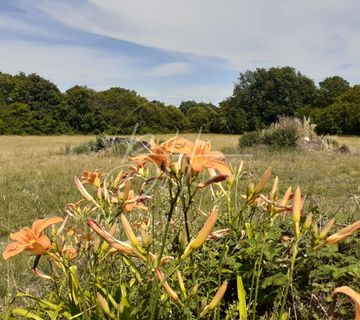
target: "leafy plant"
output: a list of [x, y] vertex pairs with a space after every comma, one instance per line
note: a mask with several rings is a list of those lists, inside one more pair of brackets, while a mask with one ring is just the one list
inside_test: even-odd
[[[67, 205], [67, 218], [54, 217], [35, 221], [31, 227], [10, 235], [13, 241], [5, 248], [3, 256], [6, 260], [26, 251], [36, 255], [32, 272], [47, 284], [37, 296], [20, 291], [2, 315], [4, 319], [13, 319], [19, 316], [34, 319], [193, 319], [204, 318], [225, 319], [285, 319], [289, 318], [324, 319], [352, 313], [353, 307], [349, 304], [341, 304], [335, 309], [329, 293], [335, 288], [334, 295], [345, 293], [353, 299], [358, 307], [359, 254], [358, 239], [350, 237], [360, 228], [360, 220], [332, 233], [336, 220], [322, 221], [318, 212], [305, 212], [304, 199], [299, 186], [293, 193], [291, 186], [281, 195], [278, 176], [274, 178], [271, 188], [267, 190], [271, 177], [271, 168], [267, 169], [256, 183], [246, 181], [242, 167], [232, 169], [226, 164], [223, 153], [211, 150], [210, 143], [199, 140], [194, 143], [181, 137], [174, 137], [160, 144], [153, 143], [148, 153], [131, 158], [132, 163], [108, 173], [83, 171], [80, 179], [74, 176], [74, 182], [83, 199]], [[53, 225], [62, 223], [57, 229]], [[344, 289], [345, 285], [354, 289]]]

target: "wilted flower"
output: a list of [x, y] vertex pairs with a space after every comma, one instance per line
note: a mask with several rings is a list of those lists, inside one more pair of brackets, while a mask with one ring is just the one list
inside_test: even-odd
[[62, 253], [64, 257], [68, 260], [72, 260], [76, 258], [78, 253], [76, 249], [73, 246], [69, 245], [65, 245], [63, 249], [62, 248]]
[[224, 175], [217, 175], [210, 178], [204, 182], [198, 184], [197, 187], [198, 188], [204, 188], [211, 184], [216, 183], [222, 182], [228, 178], [228, 176]]
[[230, 229], [221, 229], [210, 233], [207, 238], [209, 240], [218, 240], [226, 236], [228, 233]]
[[10, 233], [10, 238], [15, 241], [6, 246], [3, 255], [3, 259], [8, 259], [24, 251], [29, 251], [35, 255], [41, 255], [45, 254], [50, 247], [51, 243], [50, 239], [45, 235], [42, 232], [45, 228], [53, 224], [58, 223], [63, 221], [63, 218], [59, 217], [52, 217], [52, 218], [36, 220], [33, 224], [31, 228], [24, 228], [19, 231], [15, 233]]

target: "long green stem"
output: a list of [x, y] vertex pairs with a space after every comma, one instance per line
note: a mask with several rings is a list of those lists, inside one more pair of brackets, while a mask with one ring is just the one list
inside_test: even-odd
[[174, 197], [171, 202], [169, 211], [168, 213], [167, 220], [164, 232], [163, 234], [161, 248], [158, 257], [158, 264], [159, 264], [163, 254], [165, 247], [168, 234], [169, 228], [173, 214], [177, 201], [181, 191], [181, 188], [178, 187], [177, 191]]
[[292, 284], [294, 268], [295, 268], [295, 263], [298, 251], [298, 246], [300, 239], [300, 237], [297, 237], [294, 245], [293, 250], [290, 268], [288, 274], [288, 279], [283, 298], [279, 315], [279, 320], [284, 311], [289, 290], [291, 284]]
[[[163, 233], [162, 241], [160, 251], [158, 256], [157, 265], [160, 265], [160, 262], [165, 249], [166, 242], [169, 230], [169, 228], [173, 213], [176, 206], [177, 201], [181, 191], [181, 188], [178, 186], [176, 193], [174, 197], [172, 197], [172, 193], [171, 191], [172, 189], [170, 184], [169, 189], [171, 197], [171, 201], [169, 211], [167, 216], [167, 220], [164, 232]], [[158, 287], [155, 281], [154, 281], [151, 294], [150, 316], [150, 320], [154, 320], [156, 308], [158, 296]]]
[[264, 235], [264, 237], [261, 251], [260, 256], [258, 261], [259, 261], [256, 272], [256, 278], [255, 291], [253, 309], [253, 320], [255, 320], [256, 315], [256, 311], [258, 294], [259, 285], [262, 268], [262, 261], [264, 252], [264, 248], [267, 240], [267, 231]]
[[187, 239], [188, 242], [190, 242], [191, 237], [188, 222], [188, 212], [190, 208], [192, 203], [193, 203], [193, 199], [198, 189], [194, 189], [196, 190], [191, 194], [190, 189], [189, 190], [189, 197], [187, 202], [186, 204], [184, 197], [183, 200], [183, 210], [185, 227]]

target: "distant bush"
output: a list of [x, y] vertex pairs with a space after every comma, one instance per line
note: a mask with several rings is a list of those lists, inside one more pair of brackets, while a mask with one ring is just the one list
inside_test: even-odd
[[90, 141], [79, 145], [75, 147], [70, 151], [75, 154], [83, 154], [96, 153], [100, 152], [107, 153], [114, 155], [123, 155], [127, 153], [130, 157], [146, 151], [149, 146], [147, 142], [128, 138], [117, 137], [115, 138], [107, 137], [103, 135], [96, 136], [95, 141]]
[[252, 131], [250, 132], [245, 132], [241, 137], [239, 143], [239, 145], [241, 148], [246, 147], [250, 147], [258, 145], [263, 143], [262, 131]]
[[273, 147], [274, 149], [285, 148], [289, 148], [296, 147], [298, 140], [302, 134], [302, 127], [301, 123], [297, 119], [287, 118], [281, 118], [278, 123], [273, 124], [267, 129], [263, 131], [262, 139], [262, 143], [269, 146]]
[[246, 133], [241, 136], [239, 143], [240, 148], [261, 145], [265, 145], [270, 147], [273, 149], [294, 148], [305, 149], [326, 149], [334, 147], [337, 147], [336, 141], [328, 137], [322, 137], [317, 135], [315, 131], [315, 126], [308, 120], [305, 117], [303, 121], [296, 118], [283, 117], [266, 129]]

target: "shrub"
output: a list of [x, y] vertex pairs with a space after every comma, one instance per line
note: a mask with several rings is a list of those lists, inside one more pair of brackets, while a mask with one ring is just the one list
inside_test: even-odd
[[239, 143], [240, 148], [246, 147], [250, 147], [258, 145], [263, 143], [263, 139], [262, 132], [260, 131], [253, 131], [249, 132], [245, 132], [244, 134], [242, 134], [240, 138]]
[[262, 143], [271, 147], [275, 149], [295, 147], [298, 139], [299, 139], [297, 127], [291, 125], [289, 126], [275, 125], [273, 126], [263, 132]]
[[282, 117], [275, 123], [265, 129], [246, 133], [241, 136], [239, 144], [240, 147], [248, 147], [262, 144], [270, 147], [273, 149], [292, 148], [307, 149], [314, 149], [316, 150], [332, 148], [337, 146], [335, 140], [328, 137], [324, 137], [318, 136], [315, 132], [315, 125], [305, 118], [301, 121], [295, 118]]

